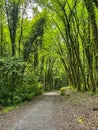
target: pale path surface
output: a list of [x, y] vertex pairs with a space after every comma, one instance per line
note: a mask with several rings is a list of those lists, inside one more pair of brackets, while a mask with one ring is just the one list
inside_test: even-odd
[[[40, 97], [36, 97], [38, 98], [34, 101], [31, 101], [28, 106], [24, 106], [25, 108], [26, 109], [22, 108], [24, 110], [22, 111], [18, 109], [15, 115], [14, 111], [8, 114], [8, 119], [6, 116], [5, 123], [1, 120], [1, 123], [0, 130], [63, 130], [63, 128], [61, 128], [62, 123], [61, 121], [59, 125], [58, 122], [56, 122], [57, 117], [56, 117], [55, 113], [57, 108], [59, 107], [60, 109], [60, 104], [62, 101], [62, 97], [60, 96], [55, 92], [50, 92], [52, 93], [47, 93]], [[62, 110], [58, 111], [60, 112], [59, 114], [61, 114], [61, 112], [59, 111], [63, 111]], [[18, 112], [19, 110], [19, 114]]]
[[89, 95], [84, 95], [80, 93], [73, 93], [70, 97], [70, 98], [61, 96], [55, 92], [50, 92], [52, 93], [47, 93], [43, 95], [36, 97], [34, 100], [27, 103], [23, 105], [19, 108], [15, 110], [11, 111], [6, 114], [0, 115], [0, 130], [98, 130], [98, 111], [93, 111], [92, 109], [95, 103], [96, 106], [98, 100], [98, 96], [92, 97]]
[[15, 123], [11, 130], [47, 130], [45, 129], [49, 130], [47, 129], [55, 130], [55, 128], [52, 124], [53, 112], [54, 114], [55, 108], [54, 103], [56, 100], [55, 101], [56, 96], [53, 96], [58, 94], [54, 93], [48, 93], [46, 94], [45, 94], [44, 98], [37, 103], [33, 109], [32, 106], [29, 110], [25, 111], [27, 113], [21, 118], [23, 119], [21, 119]]

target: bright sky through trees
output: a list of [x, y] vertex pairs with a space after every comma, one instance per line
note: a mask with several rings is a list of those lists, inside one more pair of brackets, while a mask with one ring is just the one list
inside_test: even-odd
[[41, 12], [42, 10], [42, 8], [37, 5], [39, 4], [34, 4], [33, 2], [33, 5], [31, 4], [28, 5], [26, 11], [26, 18], [27, 16], [28, 20], [31, 20], [32, 19], [34, 15], [34, 11], [37, 10], [35, 11]]

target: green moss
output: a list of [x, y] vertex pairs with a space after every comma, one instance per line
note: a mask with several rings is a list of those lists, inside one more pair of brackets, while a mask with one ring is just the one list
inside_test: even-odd
[[67, 86], [69, 87], [64, 87], [60, 88], [60, 93], [62, 96], [67, 95], [65, 96], [70, 96], [70, 92], [73, 91], [73, 87], [71, 86]]
[[60, 93], [63, 97], [65, 95], [66, 87], [62, 87], [60, 90]]

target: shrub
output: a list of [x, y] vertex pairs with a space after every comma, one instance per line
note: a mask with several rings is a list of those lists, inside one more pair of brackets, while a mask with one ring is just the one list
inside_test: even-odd
[[43, 92], [43, 84], [39, 83], [38, 84], [38, 88], [39, 94], [42, 94]]
[[60, 93], [63, 97], [65, 95], [66, 87], [62, 87], [61, 89], [60, 87]]
[[13, 58], [11, 57], [12, 58], [4, 57], [6, 58], [1, 59], [3, 58], [0, 58], [0, 89], [1, 87], [0, 92], [0, 104], [4, 105], [2, 106], [7, 106], [13, 104], [13, 97], [14, 99], [13, 95], [15, 91], [15, 90], [20, 83], [21, 85], [21, 79], [22, 73], [21, 73], [24, 63], [23, 61], [14, 57]]
[[60, 93], [62, 96], [67, 95], [65, 96], [70, 96], [70, 94], [73, 89], [73, 87], [71, 86], [67, 86], [69, 87], [64, 87], [60, 88]]
[[17, 95], [15, 97], [14, 95], [13, 102], [15, 104], [17, 104], [21, 102], [22, 101], [22, 97], [21, 97]]
[[27, 93], [25, 94], [25, 98], [27, 101], [31, 101], [35, 95], [33, 91], [32, 93]]
[[[0, 57], [0, 88], [1, 86], [0, 93], [0, 104], [3, 106], [9, 106], [15, 104], [15, 105], [23, 101], [27, 100], [31, 100], [33, 97], [38, 95], [42, 93], [43, 91], [42, 86], [43, 88], [43, 85], [39, 83], [39, 77], [36, 73], [35, 75], [35, 71], [33, 71], [32, 64], [28, 63], [26, 63], [20, 59], [14, 57], [12, 58], [5, 58], [1, 59]], [[23, 73], [24, 68], [25, 66], [25, 70]]]

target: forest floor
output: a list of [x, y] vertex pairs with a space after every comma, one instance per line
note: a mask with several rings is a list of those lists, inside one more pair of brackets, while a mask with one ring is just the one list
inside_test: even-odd
[[93, 112], [93, 108], [97, 106], [98, 108], [98, 95], [91, 96], [91, 94], [87, 93], [83, 93], [75, 92], [71, 93], [70, 97], [64, 96], [60, 96], [58, 93], [54, 92], [50, 92], [52, 93], [47, 93], [39, 96], [37, 97], [33, 100], [21, 106], [21, 107], [4, 114], [1, 114], [0, 117], [0, 130], [98, 130], [98, 110], [94, 111]]

